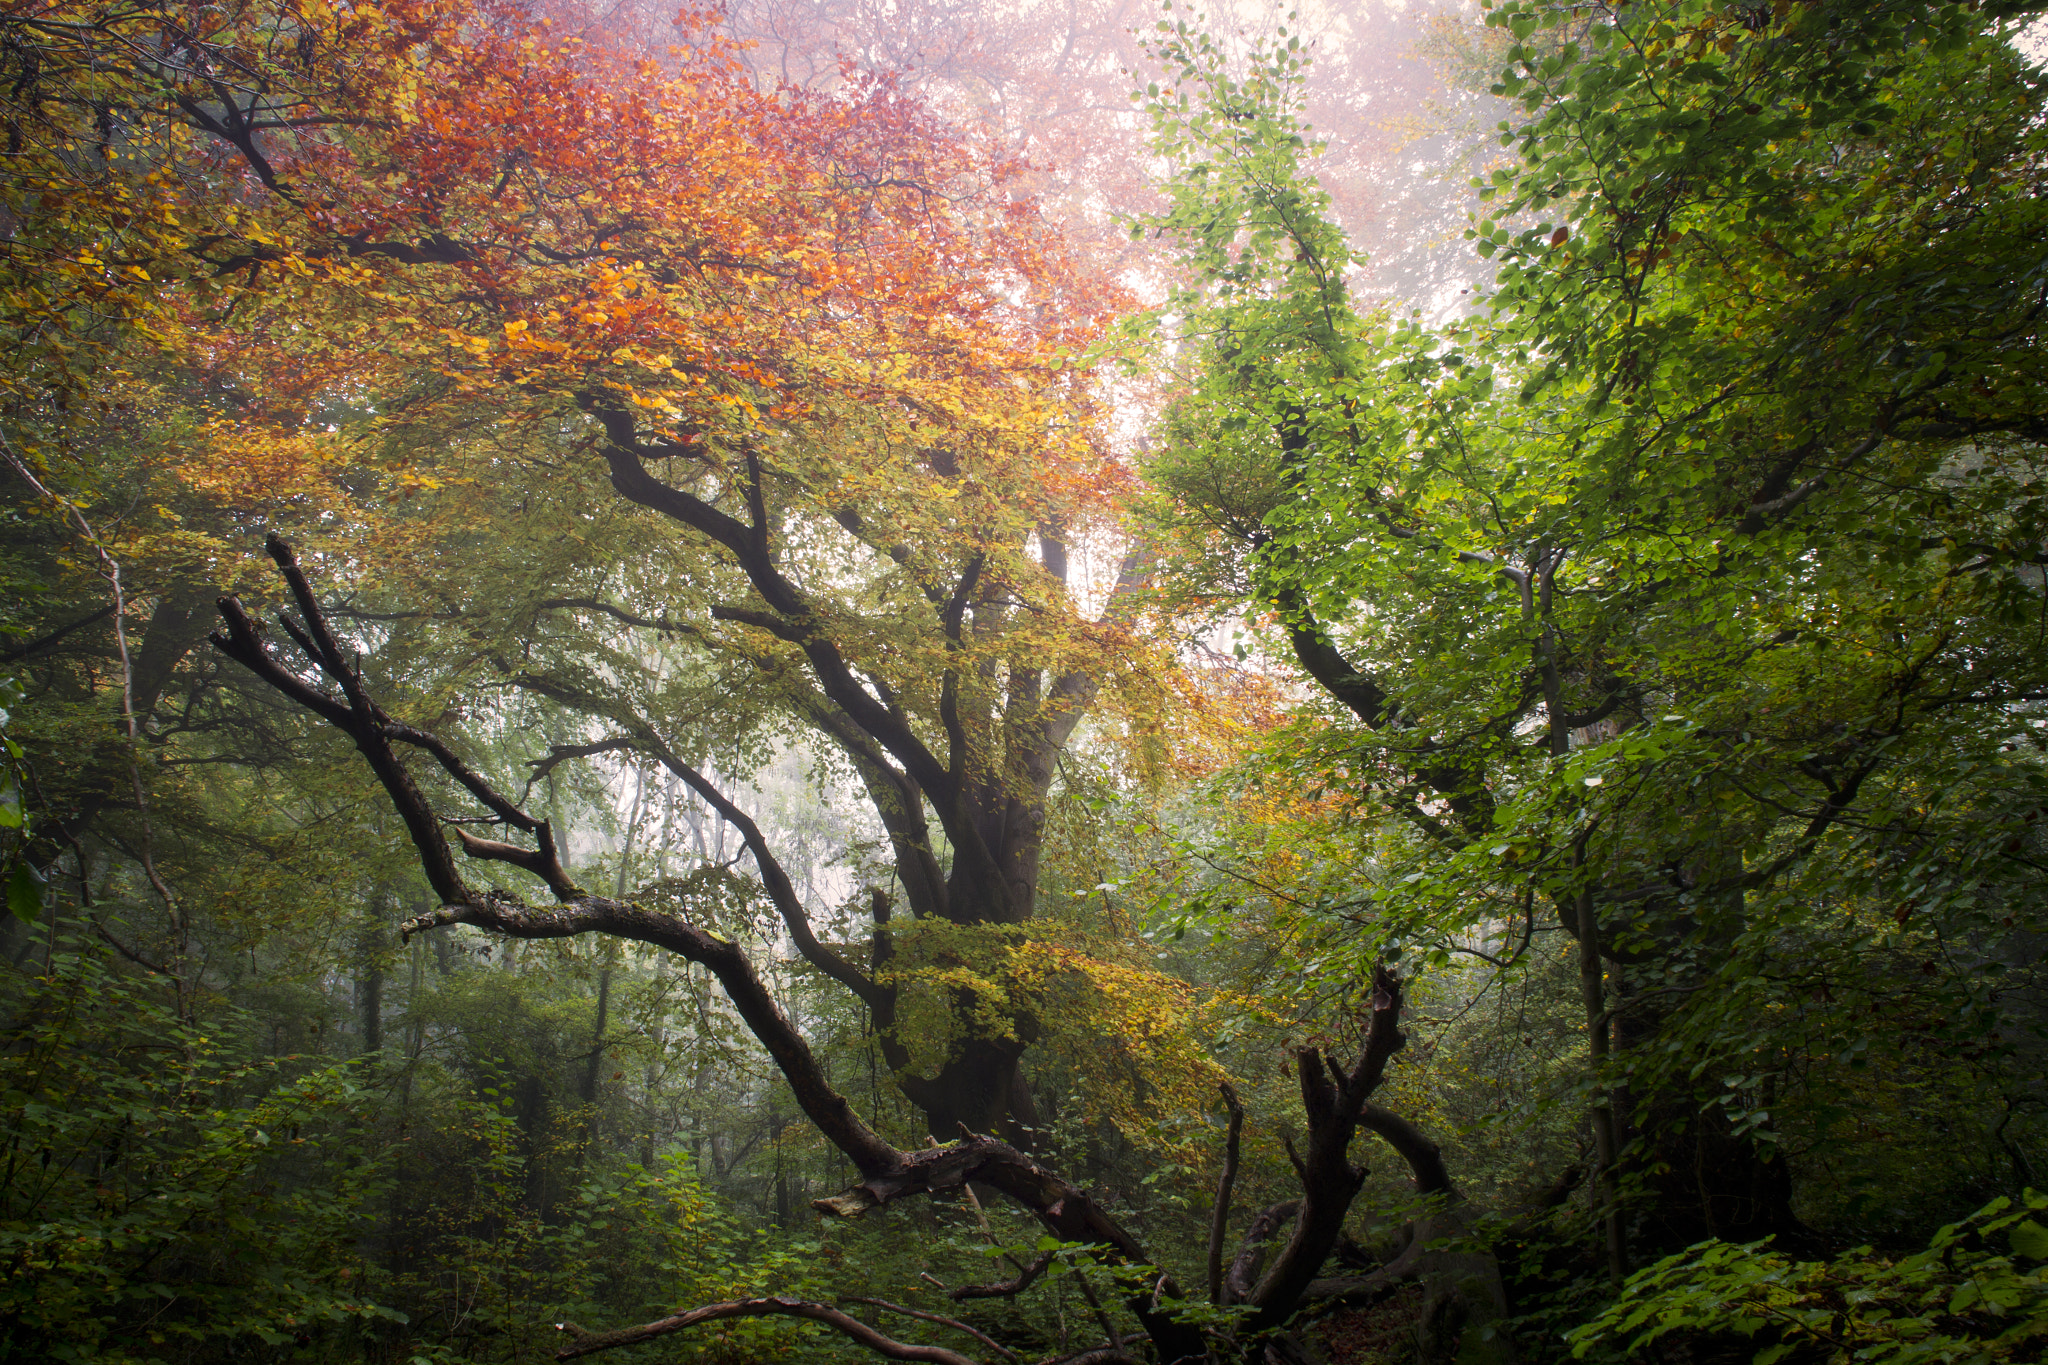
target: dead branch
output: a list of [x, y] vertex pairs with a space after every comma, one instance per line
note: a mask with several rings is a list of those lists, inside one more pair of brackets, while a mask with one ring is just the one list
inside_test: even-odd
[[1017, 1360], [1015, 1354], [975, 1328], [961, 1321], [877, 1298], [848, 1296], [841, 1298], [840, 1302], [871, 1306], [958, 1330], [972, 1336], [1007, 1360]]
[[587, 1332], [571, 1323], [558, 1324], [558, 1329], [570, 1337], [571, 1344], [555, 1354], [555, 1360], [568, 1360], [622, 1346], [637, 1344], [707, 1322], [731, 1318], [785, 1316], [804, 1318], [829, 1325], [868, 1349], [894, 1360], [929, 1362], [933, 1365], [978, 1365], [971, 1357], [940, 1347], [903, 1343], [887, 1336], [850, 1315], [824, 1304], [783, 1298], [764, 1298], [715, 1303], [642, 1325], [600, 1333]]
[[1249, 1326], [1258, 1333], [1283, 1326], [1335, 1245], [1346, 1213], [1364, 1181], [1365, 1169], [1349, 1162], [1348, 1150], [1369, 1099], [1381, 1083], [1386, 1066], [1407, 1041], [1398, 1026], [1403, 994], [1399, 980], [1383, 968], [1374, 968], [1371, 1021], [1356, 1063], [1348, 1070], [1335, 1059], [1311, 1047], [1297, 1054], [1297, 1074], [1309, 1127], [1306, 1153], [1297, 1159], [1304, 1193], [1292, 1236], [1247, 1299], [1259, 1309]]
[[1043, 1253], [1022, 1269], [1019, 1275], [1011, 1280], [989, 1284], [964, 1286], [946, 1291], [956, 1302], [980, 1298], [1013, 1297], [1026, 1289], [1040, 1277], [1056, 1258], [1056, 1252], [1048, 1251]]

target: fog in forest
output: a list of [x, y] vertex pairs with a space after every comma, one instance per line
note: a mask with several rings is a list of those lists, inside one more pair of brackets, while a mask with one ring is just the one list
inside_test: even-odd
[[900, 1359], [951, 1365], [1806, 1365], [2037, 1361], [2048, 1346], [2048, 894], [2047, 22], [2031, 0], [1183, 4], [1181, 0], [743, 0], [680, 11], [638, 0], [0, 0], [0, 1173], [0, 1359], [116, 1365]]

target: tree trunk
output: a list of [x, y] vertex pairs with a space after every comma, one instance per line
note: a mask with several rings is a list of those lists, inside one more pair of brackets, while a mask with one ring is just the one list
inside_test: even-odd
[[357, 990], [363, 1054], [377, 1053], [383, 1046], [382, 1018], [384, 1003], [385, 973], [382, 956], [388, 931], [373, 894], [369, 903], [369, 913], [358, 941], [359, 971]]

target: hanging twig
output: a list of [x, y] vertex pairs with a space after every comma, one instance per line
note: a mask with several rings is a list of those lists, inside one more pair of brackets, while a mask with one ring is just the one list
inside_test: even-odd
[[[111, 613], [120, 666], [122, 727], [127, 744], [128, 767], [141, 825], [138, 859], [147, 879], [164, 904], [173, 930], [174, 960], [183, 960], [189, 935], [182, 910], [154, 863], [152, 833], [147, 793], [137, 757], [139, 727], [133, 704], [132, 665], [125, 627], [125, 590], [121, 578], [121, 567], [79, 507], [44, 484], [1, 432], [0, 456], [43, 498], [63, 512], [93, 551], [113, 600]], [[173, 983], [178, 1017], [188, 1019], [189, 994], [183, 974], [175, 971], [166, 973]]]

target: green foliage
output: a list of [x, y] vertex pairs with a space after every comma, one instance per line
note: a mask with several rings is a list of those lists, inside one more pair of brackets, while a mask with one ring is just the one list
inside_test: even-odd
[[113, 1364], [182, 1358], [201, 1342], [257, 1341], [282, 1346], [320, 1323], [359, 1333], [404, 1317], [360, 1292], [364, 1265], [355, 1248], [356, 1219], [382, 1186], [383, 1162], [358, 1147], [369, 1102], [359, 1067], [305, 1065], [297, 1058], [238, 1060], [220, 1038], [178, 1020], [151, 985], [123, 980], [90, 955], [69, 958], [51, 977], [0, 979], [0, 1009], [10, 1021], [8, 1046], [0, 1056], [0, 1266], [0, 1338], [18, 1357]]
[[1890, 1365], [1957, 1365], [2037, 1359], [2048, 1334], [2048, 1230], [2036, 1219], [2048, 1211], [2048, 1197], [2028, 1191], [2020, 1203], [2001, 1197], [1960, 1222], [1940, 1228], [1925, 1251], [1894, 1259], [1860, 1247], [1829, 1262], [1797, 1262], [1768, 1249], [1767, 1244], [1702, 1243], [1632, 1275], [1620, 1297], [1594, 1319], [1569, 1333], [1576, 1359], [1622, 1346], [1630, 1356], [1671, 1333], [1727, 1333], [1763, 1341], [1753, 1365], [1807, 1357], [1816, 1347], [1828, 1360]]
[[[902, 1144], [924, 1137], [864, 1009], [782, 954], [782, 926], [727, 826], [614, 740], [652, 734], [746, 792], [832, 947], [901, 992], [894, 1039], [915, 1075], [973, 1039], [1028, 1046], [1041, 1158], [1079, 1180], [1189, 1284], [1217, 1161], [1216, 1082], [1228, 1075], [1247, 1106], [1239, 1210], [1297, 1193], [1298, 1088], [1275, 1057], [1350, 1041], [1374, 964], [1406, 976], [1412, 1038], [1379, 1097], [1436, 1139], [1513, 1282], [1526, 1353], [1619, 1354], [1732, 1332], [1773, 1358], [2018, 1362], [2042, 1350], [2043, 1201], [1992, 1205], [1895, 1258], [1926, 1229], [2034, 1179], [2042, 1156], [2048, 655], [2042, 654], [2048, 374], [2036, 339], [2048, 268], [2048, 85], [1996, 15], [1963, 3], [1505, 5], [1490, 14], [1515, 112], [1469, 237], [1495, 283], [1473, 312], [1429, 325], [1357, 303], [1359, 258], [1316, 175], [1295, 33], [1235, 52], [1175, 11], [1154, 31], [1164, 79], [1144, 94], [1171, 177], [1154, 228], [1182, 249], [1182, 286], [1145, 328], [1174, 398], [1157, 434], [1146, 507], [1179, 607], [1229, 621], [1245, 671], [1196, 681], [1218, 722], [1166, 755], [1147, 700], [1121, 740], [1084, 730], [1061, 752], [1034, 926], [897, 916], [885, 962], [857, 885], [888, 886], [896, 862], [879, 816], [839, 811], [866, 770], [789, 747], [813, 696], [744, 620], [702, 620], [745, 589], [691, 534], [618, 510], [575, 422], [447, 442], [404, 402], [327, 392], [267, 490], [368, 566], [337, 609], [379, 697], [566, 830], [580, 880], [742, 941], [851, 1104]], [[972, 1319], [1022, 1350], [1063, 1353], [1141, 1283], [1072, 1247], [1025, 1301], [955, 1306], [940, 1286], [1006, 1278], [1047, 1245], [1015, 1211], [931, 1202], [814, 1226], [806, 1202], [848, 1178], [706, 975], [613, 942], [488, 943], [462, 930], [398, 945], [393, 926], [422, 905], [380, 797], [340, 742], [186, 658], [249, 518], [283, 514], [219, 470], [152, 471], [223, 399], [165, 361], [130, 407], [47, 420], [72, 485], [141, 510], [126, 523], [136, 666], [123, 672], [62, 528], [23, 515], [1, 556], [35, 686], [1, 685], [0, 946], [45, 977], [5, 976], [0, 1074], [0, 1350], [108, 1365], [275, 1356], [526, 1362], [553, 1352], [562, 1320], [599, 1330], [730, 1297], [873, 1295]], [[782, 522], [857, 657], [924, 667], [926, 573], [888, 555], [844, 557]], [[1634, 1131], [1624, 1190], [1636, 1252], [1690, 1245], [1614, 1290], [1589, 1242], [1587, 1111], [1606, 1098]], [[846, 1359], [846, 1342], [811, 1324], [752, 1319], [666, 1339], [664, 1359]], [[1402, 1169], [1376, 1154], [1352, 1231], [1383, 1255], [1414, 1208]], [[1022, 546], [1032, 512], [993, 483], [957, 505], [946, 481], [913, 519], [951, 545], [983, 496]], [[1697, 1241], [1782, 1182], [1797, 1242]], [[136, 772], [108, 740], [115, 683], [148, 675]], [[813, 462], [866, 439], [857, 421], [796, 460], [791, 509], [834, 487]], [[992, 670], [1069, 644], [1036, 628], [975, 638]], [[1215, 773], [1239, 737], [1265, 727], [1256, 759], [1161, 799], [1167, 771]], [[986, 609], [1030, 620], [1022, 549]], [[85, 834], [49, 848], [39, 784]], [[1600, 930], [1592, 1004], [1583, 999], [1582, 905]], [[1758, 1180], [1716, 1204], [1716, 1161]], [[366, 512], [387, 476], [421, 498]], [[74, 856], [78, 897], [42, 877]], [[461, 794], [422, 764], [437, 810]], [[958, 851], [922, 833], [942, 877]]]
[[[1153, 523], [1177, 548], [1183, 595], [1248, 614], [1274, 652], [1321, 684], [1320, 707], [1272, 736], [1262, 778], [1355, 853], [1348, 881], [1312, 866], [1290, 874], [1246, 843], [1207, 864], [1240, 868], [1180, 905], [1176, 926], [1223, 936], [1243, 904], [1292, 902], [1269, 922], [1314, 980], [1362, 979], [1373, 960], [1442, 973], [1478, 954], [1512, 980], [1590, 905], [1602, 936], [1600, 1028], [1617, 1039], [1612, 1063], [1543, 1080], [1537, 1091], [1576, 1107], [1618, 1084], [1636, 1099], [1638, 1196], [1661, 1209], [1691, 1197], [1678, 1173], [1697, 1160], [1808, 1161], [1810, 1206], [1891, 1234], [1922, 1223], [1905, 1190], [1953, 1214], [2025, 1172], [2042, 1135], [2023, 1118], [2043, 1051], [2035, 939], [2048, 925], [2041, 889], [2041, 546], [2048, 522], [2039, 310], [2047, 81], [2011, 47], [2011, 26], [1968, 5], [1802, 3], [1736, 11], [1700, 0], [1617, 7], [1503, 5], [1486, 20], [1512, 36], [1497, 94], [1522, 103], [1502, 135], [1522, 159], [1496, 174], [1471, 237], [1499, 272], [1482, 310], [1435, 327], [1360, 310], [1348, 298], [1349, 254], [1315, 186], [1288, 53], [1262, 48], [1234, 67], [1217, 45], [1176, 27], [1160, 40], [1175, 85], [1150, 101], [1159, 143], [1178, 171], [1155, 227], [1181, 241], [1194, 282], [1171, 303], [1172, 363], [1186, 379], [1154, 475]], [[1938, 1143], [1932, 1093], [1955, 1096], [1976, 1157], [1936, 1196], [1933, 1179], [1852, 1191], [1865, 1070], [1876, 1055], [1920, 1090], [1886, 1111], [1918, 1142]]]
[[[546, 1000], [492, 1003], [477, 983], [444, 1007], [444, 1020], [467, 1009], [490, 1045], [473, 1063], [475, 1083], [430, 1064], [398, 1070], [375, 1056], [337, 1064], [310, 1056], [249, 1057], [249, 1043], [266, 1032], [250, 1014], [228, 1010], [210, 1027], [179, 1022], [158, 983], [124, 977], [93, 953], [66, 954], [55, 976], [0, 978], [11, 1044], [0, 1058], [0, 1344], [11, 1357], [118, 1365], [234, 1359], [265, 1347], [327, 1359], [534, 1360], [554, 1353], [560, 1321], [601, 1328], [659, 1317], [679, 1305], [777, 1293], [820, 1298], [857, 1290], [916, 1295], [920, 1270], [979, 1266], [978, 1248], [950, 1243], [862, 1257], [868, 1281], [848, 1273], [845, 1249], [760, 1227], [704, 1183], [686, 1154], [670, 1149], [652, 1167], [592, 1153], [585, 1109], [532, 1103], [532, 1079], [549, 1068]], [[840, 1340], [801, 1323], [769, 1320], [726, 1323], [669, 1343], [668, 1358], [736, 1362]]]
[[25, 757], [22, 747], [7, 731], [14, 709], [24, 700], [25, 690], [17, 679], [0, 676], [0, 850], [0, 880], [4, 880], [7, 913], [25, 923], [35, 923], [42, 917], [47, 878], [31, 859], [24, 856], [33, 825], [28, 786], [30, 778], [23, 761]]

